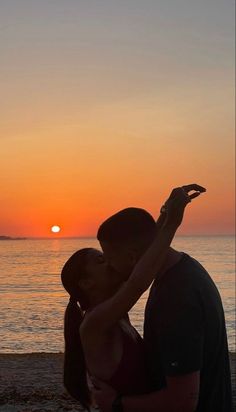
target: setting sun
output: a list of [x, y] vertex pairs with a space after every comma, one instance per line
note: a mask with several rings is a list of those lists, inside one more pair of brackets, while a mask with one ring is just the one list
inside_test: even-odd
[[59, 233], [61, 230], [61, 228], [59, 226], [55, 225], [51, 227], [51, 232], [55, 233]]

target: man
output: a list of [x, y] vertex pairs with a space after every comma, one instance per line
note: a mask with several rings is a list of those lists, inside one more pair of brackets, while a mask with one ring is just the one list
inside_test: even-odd
[[[216, 287], [209, 275], [197, 261], [186, 254], [177, 251], [170, 247], [168, 255], [162, 271], [155, 280], [151, 288], [145, 311], [144, 330], [144, 339], [147, 346], [151, 371], [153, 378], [153, 392], [146, 395], [131, 397], [116, 394], [114, 390], [101, 382], [97, 383], [101, 389], [94, 392], [98, 403], [104, 411], [125, 412], [203, 412], [230, 412], [232, 408], [230, 373], [227, 341], [224, 314], [220, 296]], [[127, 208], [110, 217], [100, 226], [97, 236], [107, 261], [118, 272], [120, 277], [125, 281], [129, 276], [136, 263], [146, 250], [152, 241], [155, 231], [161, 226], [165, 216], [165, 207], [156, 223], [149, 213], [142, 209], [134, 208]]]

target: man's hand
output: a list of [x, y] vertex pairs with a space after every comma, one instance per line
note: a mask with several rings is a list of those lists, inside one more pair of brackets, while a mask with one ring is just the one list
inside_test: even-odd
[[94, 388], [92, 392], [95, 400], [102, 412], [112, 412], [112, 404], [116, 398], [118, 394], [117, 393], [112, 387], [101, 381], [95, 378], [91, 378]]

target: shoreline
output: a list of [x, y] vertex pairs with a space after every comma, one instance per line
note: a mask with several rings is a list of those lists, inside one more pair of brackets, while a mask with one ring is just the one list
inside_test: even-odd
[[[12, 353], [8, 354], [0, 354], [0, 412], [81, 412], [85, 410], [74, 400], [68, 395], [63, 387], [62, 379], [63, 359], [63, 353], [54, 353], [38, 352], [36, 353], [16, 354]], [[236, 353], [231, 352], [230, 357], [234, 407], [236, 407]], [[93, 412], [98, 411], [94, 407]]]

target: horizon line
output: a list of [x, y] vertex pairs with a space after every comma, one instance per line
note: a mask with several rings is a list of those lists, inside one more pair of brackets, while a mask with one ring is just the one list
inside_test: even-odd
[[[59, 237], [53, 236], [11, 236], [5, 235], [10, 238], [6, 240], [50, 240], [71, 239], [96, 239], [96, 235], [77, 236], [79, 235], [71, 236], [57, 236]], [[235, 237], [236, 233], [230, 233], [206, 234], [208, 233], [200, 234], [193, 234], [189, 233], [191, 234], [178, 234], [174, 237], [221, 237], [228, 236]], [[0, 237], [2, 236], [6, 236], [4, 235], [0, 235]]]

